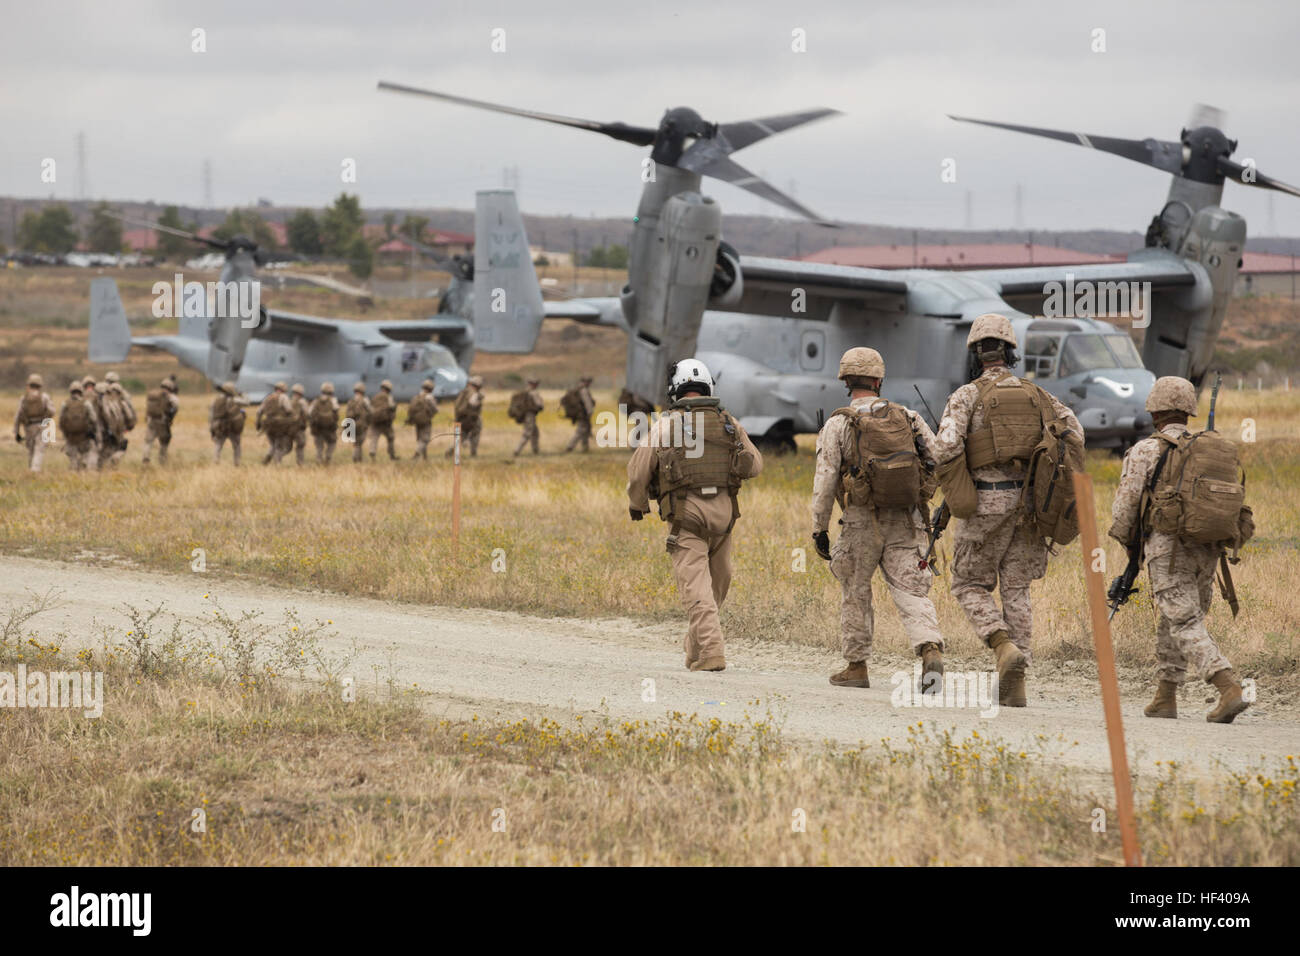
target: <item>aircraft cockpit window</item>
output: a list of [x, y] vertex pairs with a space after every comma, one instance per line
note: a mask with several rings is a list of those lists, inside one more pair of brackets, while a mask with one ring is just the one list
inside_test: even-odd
[[1040, 378], [1048, 378], [1054, 374], [1061, 341], [1059, 336], [1053, 335], [1036, 334], [1027, 337], [1025, 347], [1025, 369], [1027, 377]]
[[1060, 365], [1060, 376], [1066, 377], [1093, 370], [1117, 367], [1117, 359], [1103, 340], [1110, 337], [1097, 334], [1072, 334], [1067, 337], [1064, 344]]
[[1117, 366], [1121, 368], [1143, 368], [1142, 359], [1131, 338], [1125, 333], [1105, 335], [1105, 341], [1116, 358]]
[[422, 371], [435, 371], [453, 364], [454, 360], [448, 351], [440, 347], [432, 346], [427, 346], [423, 352], [420, 365]]

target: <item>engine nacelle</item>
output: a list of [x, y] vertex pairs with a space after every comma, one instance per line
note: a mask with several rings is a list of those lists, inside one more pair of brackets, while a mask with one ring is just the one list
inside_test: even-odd
[[710, 288], [710, 304], [723, 309], [729, 309], [739, 304], [743, 296], [743, 275], [741, 270], [739, 253], [724, 241], [719, 243], [713, 276]]

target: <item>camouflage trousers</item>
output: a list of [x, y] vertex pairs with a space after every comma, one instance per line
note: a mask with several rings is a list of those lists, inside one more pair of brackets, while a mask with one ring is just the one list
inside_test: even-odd
[[73, 471], [92, 470], [96, 469], [98, 464], [98, 449], [96, 444], [90, 437], [79, 442], [65, 441], [65, 451]]
[[592, 433], [591, 423], [589, 419], [579, 419], [575, 424], [575, 431], [564, 451], [571, 452], [580, 444], [583, 452], [589, 452], [590, 441]]
[[[477, 418], [461, 420], [461, 432], [462, 454], [468, 446], [470, 456], [476, 456], [482, 429], [481, 418]], [[453, 457], [454, 453], [454, 441], [445, 453], [446, 457]]]
[[397, 456], [395, 449], [395, 434], [391, 423], [384, 425], [372, 425], [368, 428], [369, 438], [369, 458], [375, 459], [378, 449], [379, 440], [382, 435], [386, 440], [389, 459], [396, 460]]
[[213, 435], [214, 463], [219, 463], [222, 450], [227, 440], [230, 442], [234, 465], [239, 466], [241, 457], [241, 434], [220, 435]]
[[293, 445], [296, 462], [299, 466], [305, 463], [305, 451], [307, 443], [308, 432], [307, 427], [295, 433], [293, 437]]
[[535, 415], [529, 415], [522, 424], [522, 435], [519, 443], [514, 452], [517, 457], [530, 443], [534, 455], [539, 454], [539, 440], [540, 436], [539, 429], [536, 423]]
[[26, 433], [24, 437], [24, 443], [27, 449], [29, 469], [33, 472], [39, 472], [42, 466], [47, 443], [45, 430], [40, 423], [26, 426]]
[[680, 599], [688, 618], [688, 628], [684, 643], [687, 667], [695, 662], [712, 658], [725, 658], [725, 645], [719, 619], [719, 610], [728, 593], [732, 572], [730, 534], [700, 536], [682, 528], [677, 537], [677, 544], [669, 550]]
[[[1020, 520], [1023, 512], [1017, 509], [1003, 514], [978, 514], [962, 522], [955, 533], [951, 593], [966, 614], [978, 637], [986, 643], [994, 631], [1003, 630], [1027, 658], [1031, 660], [1032, 614], [1029, 585], [1046, 574], [1048, 551], [1031, 525]], [[1001, 609], [992, 597], [996, 587], [1002, 600]]]
[[840, 632], [844, 658], [851, 662], [868, 660], [873, 642], [874, 624], [872, 581], [877, 567], [881, 571], [912, 647], [916, 652], [925, 643], [944, 644], [938, 629], [935, 607], [928, 594], [932, 575], [918, 565], [926, 550], [926, 535], [915, 523], [912, 513], [899, 510], [882, 511], [876, 517], [864, 509], [851, 507], [846, 514], [842, 530], [831, 551], [830, 569], [841, 585]]
[[432, 437], [432, 423], [423, 425], [415, 425], [416, 445], [416, 449], [412, 457], [427, 460], [428, 454], [427, 449]]
[[330, 464], [337, 444], [337, 433], [333, 429], [326, 431], [313, 431], [312, 435], [316, 454], [316, 460], [318, 464]]
[[1189, 664], [1195, 676], [1207, 680], [1215, 674], [1231, 666], [1208, 631], [1205, 620], [1212, 602], [1212, 590], [1219, 552], [1217, 547], [1192, 544], [1181, 544], [1169, 552], [1148, 559], [1147, 568], [1159, 617], [1157, 631], [1156, 654], [1159, 679], [1180, 685], [1184, 684]]
[[170, 427], [164, 422], [150, 420], [147, 424], [145, 433], [143, 463], [149, 463], [153, 445], [156, 441], [159, 447], [158, 458], [160, 464], [166, 464], [171, 436]]
[[352, 462], [362, 462], [364, 458], [364, 447], [367, 431], [366, 427], [357, 426], [354, 431], [353, 438], [353, 445]]
[[289, 433], [281, 435], [267, 435], [268, 443], [268, 451], [262, 460], [262, 464], [277, 464], [294, 450], [294, 433]]

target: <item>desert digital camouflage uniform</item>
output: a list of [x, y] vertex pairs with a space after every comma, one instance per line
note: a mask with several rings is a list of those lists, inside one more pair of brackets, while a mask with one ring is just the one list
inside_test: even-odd
[[[1031, 659], [1032, 611], [1030, 584], [1045, 575], [1049, 551], [1020, 502], [1025, 473], [1020, 462], [989, 466], [973, 470], [979, 507], [975, 516], [960, 522], [954, 536], [951, 592], [967, 616], [978, 637], [987, 644], [996, 631], [1004, 631], [1029, 663]], [[985, 410], [977, 405], [977, 382], [1012, 375], [1006, 367], [986, 368], [977, 380], [962, 386], [949, 397], [934, 444], [936, 460], [943, 463], [965, 453], [967, 435], [984, 424]], [[1049, 394], [1054, 412], [1081, 441], [1084, 432], [1073, 412]], [[1013, 483], [1015, 487], [990, 490], [979, 485]], [[992, 596], [995, 588], [1001, 592], [1001, 609]]]
[[[935, 607], [929, 595], [932, 573], [919, 566], [928, 548], [927, 524], [919, 509], [883, 509], [864, 504], [844, 504], [842, 530], [832, 549], [831, 570], [842, 586], [840, 626], [843, 657], [850, 663], [869, 660], [873, 637], [872, 577], [880, 568], [913, 649], [919, 656], [924, 645], [932, 643], [943, 649]], [[827, 421], [817, 439], [817, 456], [812, 505], [813, 534], [827, 531], [836, 499], [844, 501], [840, 467], [857, 436], [845, 415], [834, 415]], [[932, 465], [934, 435], [922, 418], [909, 408], [905, 410], [919, 448], [925, 449]], [[875, 395], [853, 399], [848, 406], [859, 411], [884, 401]]]
[[99, 420], [99, 435], [97, 445], [98, 467], [101, 471], [105, 466], [116, 467], [124, 454], [126, 446], [127, 416], [125, 406], [114, 391], [112, 384], [106, 380], [96, 385], [94, 406]]
[[[416, 428], [416, 449], [412, 457], [427, 460], [427, 449], [432, 437], [432, 420], [438, 410], [438, 404], [434, 392], [434, 381], [427, 379], [422, 383], [422, 391], [412, 398], [407, 407], [407, 422]], [[429, 421], [420, 423], [412, 418], [420, 418], [427, 413]]]
[[[454, 407], [455, 421], [461, 425], [461, 434], [462, 448], [468, 445], [470, 456], [476, 456], [482, 428], [481, 412], [484, 400], [482, 389], [483, 383], [481, 376], [476, 375], [470, 377], [466, 386], [458, 395]], [[454, 441], [445, 453], [446, 458], [454, 455]]]
[[[70, 387], [70, 394], [61, 407], [59, 413], [60, 430], [64, 433], [64, 449], [73, 471], [96, 470], [99, 450], [95, 437], [100, 431], [100, 424], [94, 402], [84, 396], [84, 388], [80, 385], [74, 382]], [[64, 424], [68, 419], [68, 410], [75, 403], [81, 404], [85, 410], [87, 420], [87, 427], [84, 433], [76, 436], [68, 434]]]
[[243, 399], [238, 395], [234, 382], [225, 382], [218, 389], [218, 394], [210, 406], [209, 428], [214, 450], [214, 463], [219, 463], [222, 449], [228, 439], [231, 445], [234, 465], [239, 466], [241, 457], [241, 444], [244, 422]]
[[349, 401], [346, 407], [346, 417], [351, 420], [353, 445], [352, 462], [363, 462], [364, 452], [363, 447], [369, 425], [371, 409], [369, 400], [366, 396], [364, 383], [358, 382], [353, 385], [353, 396]]
[[389, 460], [396, 460], [394, 424], [398, 405], [392, 395], [392, 383], [386, 380], [381, 383], [380, 391], [370, 400], [369, 429], [369, 456], [372, 461], [376, 459], [379, 439], [382, 435], [386, 440]]
[[578, 392], [579, 397], [582, 403], [583, 413], [575, 421], [575, 432], [565, 449], [566, 453], [571, 452], [580, 444], [584, 453], [589, 452], [589, 448], [592, 431], [591, 417], [594, 411], [595, 403], [589, 387], [593, 380], [589, 377], [585, 377], [580, 380]]
[[[693, 489], [683, 494], [683, 514], [674, 518], [683, 522], [673, 543], [670, 537], [669, 551], [682, 605], [688, 617], [688, 628], [684, 639], [685, 663], [690, 670], [721, 670], [725, 665], [725, 644], [718, 613], [728, 593], [732, 575], [732, 543], [733, 501], [724, 486], [709, 496]], [[680, 435], [682, 411], [672, 407], [652, 425], [650, 439], [635, 449], [629, 461], [627, 490], [630, 512], [648, 514], [650, 489], [659, 482], [659, 451], [671, 444], [674, 427]], [[740, 449], [737, 462], [740, 477], [747, 479], [759, 475], [763, 466], [763, 458], [739, 423], [730, 417]]]
[[321, 388], [321, 392], [310, 404], [308, 414], [318, 464], [330, 464], [337, 443], [339, 427], [338, 423], [340, 406], [334, 394], [335, 390], [332, 383], [326, 381]]
[[265, 432], [269, 443], [268, 451], [261, 464], [277, 464], [292, 451], [294, 438], [296, 431], [296, 413], [284, 382], [278, 382], [272, 392], [264, 399], [259, 407], [255, 422], [257, 430]]
[[529, 380], [527, 389], [525, 393], [525, 410], [522, 422], [522, 435], [519, 443], [513, 454], [517, 456], [530, 444], [535, 455], [539, 453], [539, 430], [537, 424], [537, 416], [544, 408], [544, 401], [538, 389], [539, 380]]
[[[175, 392], [175, 379], [167, 378], [161, 382], [156, 392], [146, 398], [146, 429], [145, 433], [143, 463], [149, 463], [153, 444], [157, 442], [159, 446], [158, 459], [160, 464], [166, 464], [169, 446], [172, 437], [171, 426], [179, 408], [179, 401]], [[154, 414], [152, 407], [160, 403], [162, 407], [161, 414]]]
[[109, 371], [104, 378], [108, 386], [108, 391], [117, 408], [122, 421], [120, 433], [116, 437], [116, 446], [110, 462], [115, 467], [124, 457], [128, 444], [127, 434], [137, 426], [138, 418], [130, 395], [120, 383], [120, 377], [116, 371]]
[[41, 469], [48, 437], [46, 422], [55, 419], [55, 407], [51, 397], [43, 389], [43, 379], [34, 373], [28, 378], [26, 391], [19, 403], [14, 422], [14, 435], [16, 441], [25, 443], [28, 456], [28, 466], [31, 471], [38, 473]]
[[293, 440], [296, 462], [299, 466], [304, 464], [306, 443], [309, 424], [308, 417], [310, 404], [305, 397], [305, 387], [299, 383], [295, 383], [292, 388], [290, 401], [297, 416], [297, 428], [293, 435]]

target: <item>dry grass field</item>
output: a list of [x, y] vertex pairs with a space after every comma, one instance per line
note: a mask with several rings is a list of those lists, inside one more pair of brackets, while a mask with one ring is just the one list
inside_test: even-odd
[[[645, 724], [553, 725], [530, 722], [428, 720], [403, 694], [342, 706], [323, 675], [306, 685], [195, 658], [164, 667], [132, 650], [107, 646], [90, 658], [129, 686], [108, 715], [92, 723], [57, 712], [0, 712], [0, 862], [9, 863], [1111, 863], [1119, 859], [1117, 829], [1100, 839], [1085, 826], [1091, 806], [1112, 806], [1113, 796], [1029, 754], [1007, 753], [995, 739], [953, 740], [919, 729], [908, 744], [848, 752], [791, 745], [769, 713], [725, 725], [685, 715]], [[9, 437], [0, 447], [0, 552], [180, 572], [202, 548], [209, 573], [352, 595], [587, 618], [682, 619], [656, 520], [628, 522], [624, 492], [626, 449], [602, 448], [587, 456], [560, 454], [571, 430], [557, 412], [559, 392], [583, 371], [597, 374], [598, 412], [611, 410], [621, 378], [622, 337], [564, 324], [547, 330], [533, 357], [481, 357], [489, 396], [481, 454], [463, 465], [461, 542], [455, 555], [450, 542], [452, 467], [445, 459], [411, 462], [412, 429], [398, 428], [401, 462], [350, 464], [344, 445], [335, 466], [259, 465], [265, 443], [248, 428], [243, 468], [213, 464], [205, 426], [211, 386], [186, 370], [170, 464], [141, 465], [142, 426], [118, 470], [75, 475], [56, 446], [39, 476], [26, 472], [24, 450]], [[1238, 669], [1281, 703], [1300, 696], [1300, 503], [1300, 391], [1223, 391], [1219, 429], [1241, 438], [1258, 532], [1236, 570], [1240, 618], [1217, 600], [1209, 624]], [[796, 456], [770, 457], [761, 478], [745, 486], [735, 544], [736, 576], [722, 620], [729, 639], [837, 648], [838, 587], [810, 546], [811, 436], [803, 436]], [[1157, 863], [1295, 864], [1300, 858], [1293, 763], [1251, 776], [1187, 780], [1176, 769], [1141, 794], [1143, 844]], [[40, 369], [55, 386], [97, 368], [85, 364], [84, 298], [72, 316], [70, 278], [34, 271], [0, 278], [0, 404], [11, 415], [26, 371]], [[1037, 654], [1048, 661], [1092, 658], [1078, 543], [1064, 549], [1034, 588]], [[1154, 616], [1144, 589], [1114, 620], [1118, 659], [1130, 679], [1152, 674]], [[511, 458], [519, 429], [504, 416], [510, 387], [528, 372], [543, 378], [542, 457]], [[983, 658], [942, 577], [934, 587], [940, 624], [957, 658]], [[171, 357], [134, 355], [118, 369], [137, 395], [177, 365]], [[1120, 460], [1096, 451], [1088, 457], [1104, 533]], [[906, 644], [886, 592], [878, 586], [877, 648], [900, 653]], [[4, 633], [4, 660], [57, 660], [61, 652], [24, 643], [21, 620]], [[123, 289], [129, 316], [145, 311], [150, 277]], [[190, 832], [190, 807], [206, 807], [211, 824], [206, 835]], [[339, 308], [296, 301], [283, 307], [340, 315]], [[1108, 543], [1112, 575], [1123, 566], [1122, 548]], [[807, 833], [792, 833], [792, 813], [807, 812]], [[504, 809], [508, 837], [491, 829], [496, 810]], [[507, 561], [509, 574], [491, 573], [493, 559]]]

